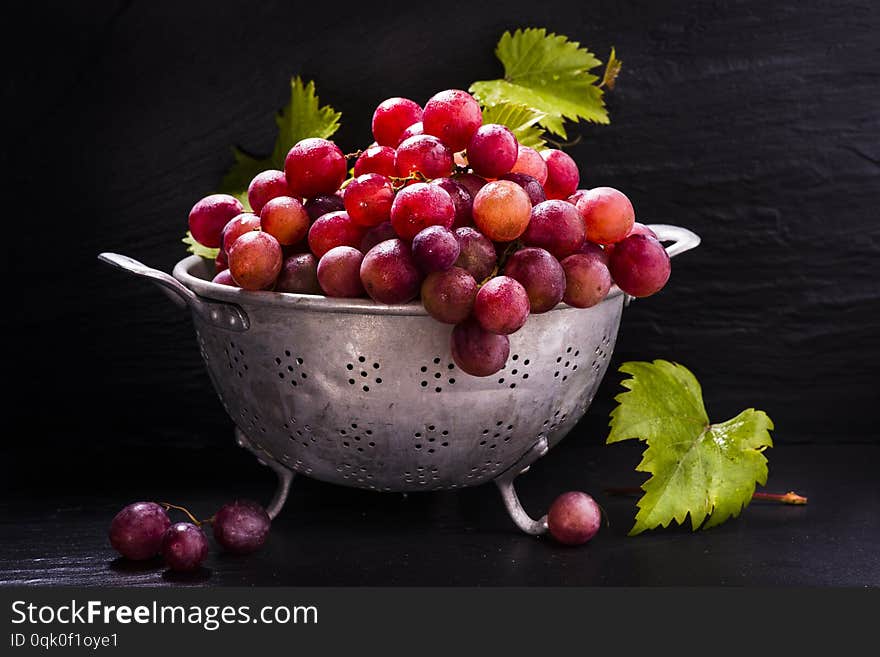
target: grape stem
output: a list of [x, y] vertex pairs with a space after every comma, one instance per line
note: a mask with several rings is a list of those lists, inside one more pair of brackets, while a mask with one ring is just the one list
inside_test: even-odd
[[492, 271], [487, 277], [480, 282], [480, 287], [496, 276], [502, 271], [509, 257], [523, 246], [519, 239], [510, 242], [502, 253]]
[[361, 156], [363, 154], [364, 150], [358, 150], [351, 153], [346, 154], [343, 156], [347, 159], [357, 158]]
[[567, 148], [579, 144], [582, 140], [582, 135], [578, 135], [573, 139], [566, 142], [561, 142], [557, 141], [545, 136], [544, 141], [559, 149]]
[[197, 526], [201, 527], [202, 524], [207, 523], [213, 523], [214, 517], [201, 521], [195, 518], [193, 514], [189, 510], [184, 507], [166, 502], [160, 502], [159, 504], [164, 507], [166, 511], [172, 509], [180, 511], [187, 515], [192, 522]]
[[[809, 499], [792, 491], [783, 494], [779, 493], [755, 492], [751, 499], [777, 502], [792, 505], [805, 505]], [[641, 488], [635, 487], [611, 487], [604, 490], [609, 494], [614, 495], [641, 495], [643, 492]]]
[[413, 181], [427, 182], [429, 179], [420, 172], [416, 171], [405, 177], [390, 177], [393, 189], [395, 193], [401, 190], [408, 182]]

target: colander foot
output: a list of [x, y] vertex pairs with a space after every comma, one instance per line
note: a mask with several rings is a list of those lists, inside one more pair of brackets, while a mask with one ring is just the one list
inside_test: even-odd
[[274, 459], [264, 450], [254, 445], [237, 426], [235, 430], [236, 441], [238, 445], [253, 453], [257, 459], [259, 463], [273, 470], [277, 476], [278, 481], [275, 493], [271, 501], [266, 507], [266, 512], [273, 521], [280, 512], [287, 499], [295, 473]]
[[542, 535], [547, 532], [548, 528], [546, 514], [537, 520], [529, 516], [523, 508], [518, 498], [514, 485], [514, 481], [515, 477], [511, 478], [497, 478], [495, 482], [499, 489], [504, 503], [510, 517], [519, 529], [528, 534], [537, 536]]

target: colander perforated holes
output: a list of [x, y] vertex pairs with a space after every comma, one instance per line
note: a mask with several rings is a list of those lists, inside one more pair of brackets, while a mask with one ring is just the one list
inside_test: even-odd
[[420, 379], [420, 387], [426, 391], [431, 390], [435, 393], [441, 393], [443, 390], [444, 378], [447, 385], [455, 385], [455, 379], [453, 375], [456, 366], [451, 362], [444, 363], [438, 355], [431, 362], [431, 364], [420, 366], [419, 371], [422, 375]]
[[285, 350], [283, 356], [275, 356], [274, 361], [278, 369], [278, 375], [281, 380], [289, 380], [292, 387], [296, 387], [304, 382], [308, 375], [303, 366], [305, 362], [303, 357], [295, 355], [289, 350]]

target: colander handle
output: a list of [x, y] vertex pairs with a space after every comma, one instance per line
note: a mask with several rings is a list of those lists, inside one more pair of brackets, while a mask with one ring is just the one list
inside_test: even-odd
[[667, 254], [672, 257], [693, 249], [697, 247], [701, 242], [701, 238], [695, 233], [685, 228], [673, 225], [659, 224], [649, 224], [647, 227], [654, 231], [660, 241], [673, 242], [666, 247]]
[[130, 274], [148, 279], [160, 287], [180, 307], [188, 306], [203, 319], [210, 323], [232, 331], [246, 331], [249, 326], [248, 318], [242, 310], [235, 305], [205, 300], [197, 295], [172, 276], [162, 271], [150, 267], [132, 258], [120, 254], [104, 252], [97, 256], [100, 260], [109, 264]]

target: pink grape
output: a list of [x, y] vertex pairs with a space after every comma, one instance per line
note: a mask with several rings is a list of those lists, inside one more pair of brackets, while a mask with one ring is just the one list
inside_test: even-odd
[[217, 284], [229, 286], [234, 287], [238, 287], [233, 278], [228, 268], [217, 273], [214, 277], [211, 282]]
[[566, 199], [576, 191], [579, 183], [579, 173], [577, 165], [572, 158], [561, 150], [552, 149], [541, 151], [541, 155], [548, 167], [548, 176], [544, 185], [546, 193], [548, 199]]
[[376, 245], [384, 241], [397, 238], [398, 236], [389, 220], [378, 225], [372, 228], [365, 233], [360, 243], [358, 248], [365, 254]]
[[477, 129], [467, 146], [467, 156], [468, 162], [475, 173], [486, 178], [497, 178], [503, 174], [508, 173], [517, 161], [518, 151], [518, 143], [512, 132], [505, 126], [497, 124], [485, 124]]
[[364, 256], [360, 269], [360, 278], [367, 293], [373, 300], [387, 304], [407, 303], [418, 295], [422, 279], [422, 275], [415, 263], [410, 247], [400, 239], [392, 239], [377, 244]]
[[458, 324], [468, 318], [472, 312], [478, 288], [477, 282], [467, 271], [459, 267], [453, 267], [445, 271], [439, 271], [433, 272], [426, 277], [421, 287], [421, 297], [424, 308], [434, 319], [443, 323]]
[[524, 287], [516, 280], [508, 276], [498, 276], [483, 284], [477, 294], [474, 306], [474, 316], [482, 327], [487, 331], [498, 334], [508, 335], [517, 331], [524, 325], [528, 317], [530, 305], [528, 294]]
[[518, 281], [524, 288], [528, 296], [530, 308], [530, 313], [534, 314], [546, 312], [555, 307], [563, 298], [566, 288], [565, 272], [557, 259], [546, 250], [542, 248], [524, 248], [514, 253], [508, 260], [504, 269], [504, 274]]
[[208, 554], [208, 541], [203, 531], [193, 523], [187, 522], [179, 522], [169, 527], [163, 537], [161, 551], [164, 561], [172, 571], [185, 572], [196, 570], [201, 566]]
[[656, 293], [664, 287], [669, 278], [671, 270], [670, 258], [661, 243], [648, 235], [631, 235], [615, 245], [613, 252], [609, 256], [609, 268], [612, 278], [624, 292], [634, 297], [646, 297]]
[[282, 263], [282, 253], [281, 246], [275, 238], [267, 233], [261, 231], [245, 233], [235, 241], [230, 250], [229, 255], [230, 272], [235, 282], [242, 288], [248, 290], [261, 290], [271, 287], [274, 283], [280, 271]]
[[493, 241], [502, 242], [509, 242], [521, 236], [528, 226], [532, 207], [528, 195], [517, 183], [504, 180], [498, 180], [489, 183], [480, 190], [474, 199], [473, 212], [474, 222], [481, 232]]
[[223, 253], [228, 257], [228, 253], [231, 247], [238, 238], [242, 235], [249, 232], [260, 230], [260, 217], [252, 213], [241, 213], [229, 221], [223, 229], [221, 235], [221, 253]]
[[544, 248], [557, 258], [561, 259], [576, 252], [583, 245], [585, 238], [585, 229], [583, 221], [576, 207], [566, 201], [558, 200], [548, 200], [533, 206], [529, 224], [521, 239], [526, 245]]
[[449, 148], [438, 139], [430, 135], [417, 135], [406, 139], [397, 147], [395, 165], [398, 177], [407, 177], [417, 172], [429, 179], [445, 177], [451, 175], [453, 168], [453, 156]]
[[451, 227], [455, 214], [454, 204], [449, 194], [442, 188], [436, 185], [421, 183], [416, 183], [400, 190], [394, 200], [391, 209], [391, 223], [399, 237], [408, 241], [413, 239], [418, 232], [431, 225], [440, 225], [447, 228]]
[[592, 242], [602, 244], [612, 244], [625, 238], [630, 232], [634, 224], [635, 213], [631, 202], [621, 191], [609, 187], [598, 187], [590, 190], [579, 199], [576, 206], [582, 217], [586, 228], [586, 239]]
[[327, 251], [320, 259], [317, 268], [317, 275], [321, 288], [328, 297], [346, 297], [350, 298], [363, 296], [365, 292], [360, 276], [360, 269], [364, 256], [360, 251], [350, 246], [337, 246]]
[[402, 142], [411, 137], [425, 134], [424, 131], [423, 124], [421, 121], [414, 123], [408, 127], [402, 132], [398, 141], [394, 146], [399, 146]]
[[194, 239], [199, 243], [210, 248], [217, 248], [221, 246], [221, 235], [223, 229], [230, 220], [245, 211], [240, 201], [234, 197], [226, 194], [214, 194], [201, 199], [194, 205], [189, 214], [189, 229]]
[[601, 523], [601, 510], [593, 498], [585, 493], [576, 491], [561, 494], [552, 504], [547, 515], [548, 530], [555, 540], [565, 545], [581, 545], [592, 539], [599, 530]]
[[375, 173], [368, 173], [360, 176], [351, 181], [345, 188], [343, 198], [346, 210], [352, 221], [362, 227], [372, 227], [389, 220], [391, 208], [395, 195], [391, 181], [385, 176]]
[[519, 145], [516, 161], [510, 171], [512, 173], [519, 173], [527, 175], [537, 180], [539, 184], [543, 186], [546, 182], [548, 177], [548, 168], [547, 164], [538, 152], [531, 148]]
[[352, 221], [347, 212], [340, 211], [326, 214], [318, 218], [311, 226], [308, 233], [308, 243], [312, 252], [319, 258], [332, 248], [339, 246], [357, 247], [364, 236], [364, 231]]
[[436, 225], [427, 227], [414, 236], [412, 244], [412, 253], [415, 261], [421, 270], [427, 273], [446, 270], [453, 266], [460, 254], [460, 247], [455, 235], [450, 229]]
[[438, 137], [454, 151], [459, 151], [465, 149], [482, 122], [482, 114], [479, 104], [474, 97], [462, 90], [449, 89], [438, 93], [431, 97], [424, 107], [422, 119], [426, 133]]
[[247, 193], [248, 201], [252, 209], [253, 213], [259, 215], [264, 205], [269, 201], [275, 198], [283, 196], [290, 196], [290, 192], [284, 172], [272, 169], [261, 172], [255, 176], [249, 185]]
[[602, 256], [576, 253], [562, 260], [561, 264], [565, 274], [565, 292], [563, 300], [566, 304], [579, 308], [587, 308], [595, 305], [604, 300], [608, 293], [612, 284], [611, 274]]
[[[656, 234], [650, 227], [635, 221], [627, 236], [638, 234], [649, 236], [658, 239]], [[607, 244], [605, 247], [605, 251], [608, 255], [613, 251], [615, 244]]]
[[547, 200], [543, 186], [534, 178], [526, 174], [520, 173], [508, 173], [501, 176], [499, 179], [513, 182], [519, 185], [527, 194], [532, 205], [534, 206]]
[[263, 507], [255, 502], [248, 500], [237, 500], [222, 506], [215, 516], [212, 524], [214, 539], [226, 550], [235, 554], [245, 554], [254, 552], [263, 546], [267, 538], [271, 525], [271, 520]]
[[333, 193], [328, 195], [320, 195], [308, 200], [305, 204], [305, 208], [312, 223], [325, 214], [344, 210], [344, 203], [342, 197]]
[[280, 244], [287, 246], [297, 244], [305, 238], [311, 225], [308, 214], [301, 202], [297, 199], [289, 196], [280, 196], [270, 200], [264, 205], [260, 214], [260, 225], [262, 230], [276, 238]]
[[503, 368], [508, 358], [510, 349], [509, 338], [505, 335], [500, 335], [486, 331], [474, 318], [470, 318], [455, 326], [452, 332], [451, 341], [451, 351], [454, 362], [462, 371], [473, 376], [484, 377], [494, 374]]
[[473, 173], [466, 172], [468, 173], [458, 173], [453, 176], [453, 179], [465, 188], [473, 199], [483, 186], [485, 186], [488, 182], [487, 180]]
[[455, 265], [468, 271], [479, 283], [491, 274], [497, 262], [497, 253], [492, 241], [474, 228], [462, 227], [454, 231], [456, 238], [459, 243], [460, 253]]
[[472, 225], [472, 213], [473, 199], [467, 188], [456, 179], [447, 177], [435, 179], [430, 183], [441, 187], [448, 192], [452, 200], [455, 211], [452, 227], [453, 229]]
[[293, 196], [310, 198], [322, 194], [332, 194], [338, 189], [346, 176], [348, 168], [344, 154], [333, 142], [318, 138], [309, 138], [300, 141], [291, 148], [286, 157], [285, 164], [285, 173], [289, 188]]
[[415, 102], [406, 98], [394, 97], [381, 102], [374, 112], [371, 125], [373, 135], [378, 145], [394, 147], [399, 143], [401, 135], [405, 129], [413, 124], [422, 120], [422, 108]]
[[125, 507], [112, 519], [109, 531], [109, 537], [112, 547], [123, 556], [132, 560], [144, 560], [154, 557], [160, 552], [163, 535], [170, 525], [170, 520], [164, 508], [153, 502], [136, 502]]
[[302, 253], [289, 256], [284, 259], [281, 270], [275, 284], [275, 291], [280, 292], [321, 295], [322, 291], [317, 275], [318, 260], [312, 253]]
[[357, 177], [369, 173], [376, 173], [388, 177], [393, 177], [397, 175], [395, 163], [396, 153], [395, 149], [389, 146], [381, 146], [377, 145], [368, 148], [358, 157], [354, 165], [354, 176]]

